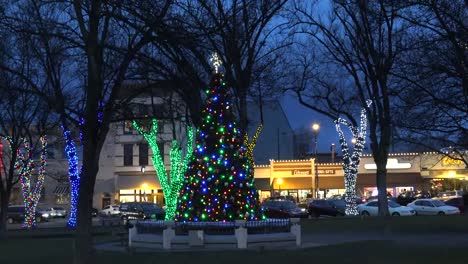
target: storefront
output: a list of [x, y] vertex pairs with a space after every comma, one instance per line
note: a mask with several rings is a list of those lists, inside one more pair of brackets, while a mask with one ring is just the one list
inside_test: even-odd
[[468, 170], [463, 162], [464, 161], [454, 159], [434, 153], [422, 153], [422, 164], [421, 175], [430, 187], [430, 191], [434, 194], [442, 191], [455, 190], [461, 190], [468, 191]]
[[143, 176], [118, 176], [117, 182], [118, 190], [118, 198], [120, 203], [131, 202], [152, 202], [160, 205], [164, 204], [163, 196], [163, 192], [161, 188], [158, 180], [155, 175], [145, 175]]
[[[420, 191], [427, 190], [428, 187], [424, 180], [421, 176], [419, 163], [420, 159], [418, 153], [404, 153], [402, 154], [390, 154], [387, 163], [387, 174], [386, 178], [387, 182], [387, 193], [394, 197], [396, 197], [401, 194], [408, 191]], [[362, 158], [359, 169], [357, 181], [357, 188], [361, 196], [365, 198], [378, 195], [376, 183], [376, 165], [372, 156], [368, 155], [364, 155]]]
[[341, 195], [345, 193], [344, 184], [343, 171], [340, 163], [319, 163], [317, 173], [319, 179], [318, 182], [318, 190], [319, 198], [329, 198], [333, 196]]

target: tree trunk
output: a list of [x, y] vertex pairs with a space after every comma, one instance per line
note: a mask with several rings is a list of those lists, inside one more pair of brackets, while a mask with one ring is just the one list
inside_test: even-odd
[[0, 240], [3, 239], [5, 239], [7, 235], [7, 215], [8, 205], [10, 193], [9, 191], [1, 191], [0, 204], [1, 208], [0, 206], [1, 211], [0, 212]]
[[387, 170], [386, 169], [386, 158], [382, 161], [376, 162], [377, 167], [376, 178], [378, 193], [379, 216], [388, 216], [389, 214], [388, 206], [387, 193], [386, 186], [387, 188], [386, 174]]
[[92, 200], [95, 180], [98, 172], [98, 166], [99, 156], [95, 156], [101, 151], [96, 151], [97, 146], [93, 140], [88, 140], [84, 147], [84, 157], [83, 172], [80, 179], [80, 185], [78, 201], [78, 222], [75, 240], [75, 264], [85, 264], [92, 263], [93, 252], [94, 252], [91, 233], [92, 229], [92, 222], [91, 211], [93, 199]]

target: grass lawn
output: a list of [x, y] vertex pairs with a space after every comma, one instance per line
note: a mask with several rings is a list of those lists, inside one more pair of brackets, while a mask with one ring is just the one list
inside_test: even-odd
[[[333, 264], [353, 263], [392, 264], [410, 263], [439, 264], [443, 263], [458, 264], [468, 264], [468, 248], [458, 247], [448, 248], [444, 247], [410, 246], [388, 241], [363, 241], [360, 242], [300, 250], [278, 251], [231, 251], [217, 252], [157, 253], [153, 254], [145, 253], [130, 255], [126, 253], [98, 252], [95, 258], [95, 263], [104, 264], [136, 263], [140, 264], [161, 263], [181, 264], [186, 263], [201, 263], [205, 264], [216, 263], [230, 264], [249, 263], [265, 263], [272, 264], [279, 263], [283, 264], [294, 263], [322, 263]], [[72, 263], [72, 240], [68, 238], [51, 238], [47, 239], [41, 238], [27, 238], [0, 241], [0, 263], [10, 264], [31, 263], [48, 263], [53, 264]]]
[[[270, 264], [280, 263], [284, 264], [311, 263], [315, 262], [324, 263], [363, 263], [382, 264], [407, 263], [468, 264], [468, 247], [462, 246], [449, 246], [443, 245], [437, 246], [402, 244], [392, 241], [361, 241], [352, 243], [299, 250], [251, 251], [234, 251], [171, 253], [164, 252], [155, 254], [141, 253], [133, 255], [126, 253], [104, 252], [96, 252], [95, 263], [103, 264], [136, 263], [140, 264], [153, 263], [188, 263], [192, 264], [201, 263], [206, 264], [213, 263], [230, 264], [249, 263]], [[301, 222], [303, 234], [323, 233], [360, 232], [378, 232], [383, 230], [419, 234], [448, 233], [452, 232], [468, 234], [468, 217], [464, 216], [426, 217], [418, 216], [416, 217], [392, 217], [387, 219], [375, 218], [335, 218], [306, 220]], [[31, 263], [64, 264], [72, 263], [73, 249], [72, 232], [63, 228], [46, 228], [29, 231], [21, 230], [9, 231], [9, 238], [0, 242], [0, 264]], [[93, 231], [94, 240], [98, 243], [117, 239], [112, 233], [113, 228], [107, 227], [96, 227]]]

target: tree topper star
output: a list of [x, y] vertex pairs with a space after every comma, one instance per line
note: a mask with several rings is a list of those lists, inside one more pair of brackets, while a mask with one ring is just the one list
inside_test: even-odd
[[215, 69], [215, 73], [218, 73], [218, 69], [219, 67], [222, 63], [222, 62], [217, 53], [215, 53], [217, 52], [213, 53], [210, 59], [210, 60], [212, 63]]

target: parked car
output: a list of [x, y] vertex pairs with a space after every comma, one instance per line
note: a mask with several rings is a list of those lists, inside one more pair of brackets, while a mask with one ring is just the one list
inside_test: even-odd
[[[406, 206], [402, 206], [399, 204], [393, 201], [388, 201], [388, 207], [390, 215], [395, 216], [412, 216], [416, 214], [415, 210], [411, 208]], [[358, 210], [361, 215], [368, 216], [377, 216], [378, 214], [378, 202], [376, 201], [372, 201], [370, 202], [366, 202], [368, 203], [358, 205]]]
[[447, 192], [442, 192], [438, 193], [436, 198], [437, 200], [446, 201], [453, 198], [462, 197], [464, 193], [463, 191], [445, 191]]
[[[25, 207], [23, 206], [8, 206], [7, 213], [7, 221], [10, 225], [16, 222], [23, 222], [25, 217]], [[36, 223], [39, 223], [46, 220], [42, 218], [42, 214], [36, 211], [35, 215], [36, 219]]]
[[268, 198], [264, 200], [267, 201], [273, 201], [284, 200], [288, 200], [292, 202], [296, 203], [296, 199], [293, 196], [289, 195], [282, 195], [280, 196], [274, 196], [268, 197]]
[[[366, 197], [365, 202], [378, 201], [378, 196], [371, 196], [367, 198]], [[387, 194], [387, 199], [391, 200], [394, 197], [390, 194]]]
[[333, 216], [344, 216], [345, 214], [345, 201], [340, 199], [338, 200], [315, 200], [310, 203], [308, 207], [308, 209], [309, 215], [313, 216], [318, 217], [322, 215]]
[[49, 214], [50, 212], [42, 208], [38, 207], [36, 208], [36, 212], [40, 214], [43, 220], [47, 220], [51, 218], [50, 214]]
[[412, 208], [416, 211], [418, 215], [445, 215], [460, 214], [460, 210], [456, 207], [447, 205], [443, 202], [439, 200], [429, 199], [419, 199], [407, 205]]
[[130, 219], [151, 219], [164, 220], [165, 216], [165, 211], [158, 205], [153, 203], [145, 202], [132, 202], [128, 203], [124, 203], [119, 206], [120, 216], [122, 220], [126, 221]]
[[465, 212], [465, 203], [463, 197], [456, 197], [458, 198], [453, 198], [446, 201], [445, 202], [446, 205], [448, 205], [456, 207], [459, 209], [461, 213]]
[[60, 207], [47, 207], [43, 209], [43, 212], [47, 212], [48, 213], [50, 218], [66, 218], [67, 214], [67, 212], [64, 208]]
[[418, 192], [412, 191], [408, 191], [403, 193], [402, 193], [397, 197], [396, 202], [400, 204], [401, 205], [406, 205], [418, 199], [429, 198], [431, 198], [431, 196], [429, 192], [419, 191]]
[[119, 206], [117, 205], [107, 205], [109, 206], [105, 206], [100, 212], [101, 215], [110, 216], [115, 215], [119, 215], [120, 211], [119, 210]]
[[98, 213], [98, 210], [96, 208], [92, 208], [91, 211], [91, 216], [93, 217], [97, 217]]
[[308, 213], [306, 209], [298, 207], [298, 205], [291, 201], [287, 200], [268, 200], [263, 202], [262, 206], [264, 211], [265, 216], [268, 218], [308, 218]]

